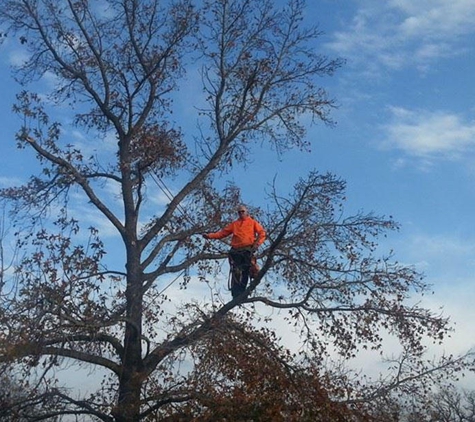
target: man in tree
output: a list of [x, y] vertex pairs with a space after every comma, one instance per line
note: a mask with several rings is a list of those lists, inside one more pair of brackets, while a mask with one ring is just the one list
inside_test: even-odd
[[[327, 417], [327, 397], [354, 410], [355, 403], [370, 402], [395, 390], [422, 392], [436, 370], [422, 355], [427, 340], [441, 341], [449, 330], [447, 318], [415, 304], [410, 295], [423, 293], [429, 289], [412, 266], [392, 262], [391, 256], [376, 256], [378, 237], [399, 226], [391, 219], [363, 213], [344, 215], [345, 182], [332, 175], [314, 171], [298, 180], [287, 195], [274, 183], [265, 200], [266, 231], [269, 238], [260, 276], [246, 289], [254, 294], [224, 304], [215, 300], [215, 283], [209, 283], [210, 295], [198, 302], [195, 297], [164, 293], [172, 277], [187, 284], [190, 272], [205, 280], [222, 254], [202, 247], [203, 223], [218, 221], [241, 196], [233, 181], [240, 166], [250, 165], [256, 148], [282, 152], [310, 147], [306, 123], [333, 123], [329, 113], [336, 104], [320, 84], [322, 76], [331, 76], [344, 62], [321, 55], [316, 43], [322, 31], [310, 22], [303, 1], [243, 0], [111, 0], [107, 1], [1, 0], [0, 19], [2, 56], [23, 54], [14, 76], [22, 85], [13, 109], [21, 124], [15, 142], [22, 152], [38, 159], [29, 179], [21, 172], [22, 185], [0, 188], [0, 204], [11, 219], [12, 269], [5, 265], [5, 255], [0, 252], [0, 370], [19, 375], [14, 379], [28, 396], [20, 395], [12, 411], [28, 420], [58, 420], [65, 417], [106, 422], [134, 422], [158, 420], [194, 420], [317, 421], [362, 419]], [[346, 373], [337, 378], [322, 365], [331, 353], [348, 360], [364, 349], [382, 350], [386, 333], [398, 339], [404, 354], [394, 367], [394, 376], [366, 386], [358, 378], [352, 386]], [[258, 337], [255, 330], [268, 320], [259, 312], [232, 312], [239, 303], [260, 305], [271, 316], [274, 309], [285, 310], [287, 322], [298, 332], [302, 353], [296, 356], [280, 347], [280, 336], [272, 329]], [[222, 231], [208, 235], [211, 239], [233, 234], [232, 251], [260, 245], [265, 239], [243, 206], [240, 219]], [[58, 373], [75, 365], [90, 373], [105, 371], [102, 381], [85, 394], [63, 383]], [[177, 92], [192, 81], [198, 81], [196, 104], [183, 108], [190, 95]], [[457, 373], [461, 365], [454, 359], [443, 359], [440, 377]], [[261, 347], [257, 362], [270, 362], [252, 367], [246, 363], [257, 351]], [[277, 394], [295, 387], [291, 400]], [[250, 226], [249, 239], [244, 243], [241, 228]], [[164, 195], [168, 198], [161, 206], [151, 199]], [[229, 337], [237, 347], [229, 352]], [[0, 227], [0, 249], [5, 230]], [[222, 186], [230, 187], [224, 196]]]
[[231, 290], [233, 298], [242, 294], [246, 288], [248, 282], [252, 255], [265, 240], [265, 231], [261, 225], [255, 220], [249, 216], [249, 212], [245, 206], [241, 205], [237, 210], [239, 217], [237, 220], [229, 224], [218, 232], [203, 234], [204, 239], [222, 239], [232, 234], [231, 244], [231, 248], [229, 252], [229, 257], [231, 265], [235, 266], [241, 270], [241, 279], [237, 282], [233, 280]]

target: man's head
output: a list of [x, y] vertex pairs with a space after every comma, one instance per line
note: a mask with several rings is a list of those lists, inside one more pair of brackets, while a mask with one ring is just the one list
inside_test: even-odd
[[240, 219], [243, 219], [249, 215], [247, 209], [244, 205], [240, 205], [237, 209], [238, 214]]

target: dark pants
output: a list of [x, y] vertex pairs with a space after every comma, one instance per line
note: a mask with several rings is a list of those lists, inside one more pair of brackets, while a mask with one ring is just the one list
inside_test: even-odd
[[232, 296], [236, 297], [242, 294], [245, 290], [249, 279], [249, 275], [251, 263], [251, 259], [252, 253], [250, 248], [234, 249], [233, 247], [229, 252], [229, 257], [231, 265], [235, 266], [241, 270], [241, 279], [232, 283], [231, 288]]

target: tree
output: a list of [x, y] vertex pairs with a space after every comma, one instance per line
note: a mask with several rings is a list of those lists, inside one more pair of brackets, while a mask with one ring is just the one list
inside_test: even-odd
[[[350, 421], [369, 422], [373, 420], [363, 403], [353, 407], [332, 399], [338, 395], [330, 381], [320, 374], [320, 369], [308, 361], [295, 366], [295, 358], [285, 348], [278, 346], [274, 333], [266, 329], [257, 330], [243, 321], [228, 315], [204, 342], [199, 342], [191, 348], [193, 361], [197, 363], [188, 383], [190, 398], [180, 410], [180, 416], [185, 420], [208, 421], [224, 420], [285, 421]], [[176, 416], [177, 412], [174, 408], [170, 414]]]
[[459, 390], [452, 387], [449, 387], [434, 394], [431, 401], [427, 403], [426, 409], [428, 416], [426, 416], [426, 420], [432, 422], [471, 422], [475, 421], [475, 391]]
[[442, 382], [437, 382], [432, 385], [433, 391], [422, 399], [415, 399], [413, 398], [403, 401], [396, 397], [394, 397], [376, 404], [374, 414], [380, 420], [391, 422], [472, 422], [475, 420], [475, 395], [473, 391], [469, 391], [453, 385], [447, 385]]
[[[326, 400], [318, 382], [327, 389], [330, 402], [344, 401], [347, 392], [317, 380], [317, 369], [329, 347], [335, 347], [342, 356], [353, 356], [361, 347], [381, 348], [381, 329], [397, 337], [412, 356], [421, 356], [425, 337], [440, 341], [447, 329], [447, 319], [407, 302], [411, 292], [423, 292], [428, 288], [414, 269], [391, 261], [391, 257], [375, 257], [377, 237], [398, 227], [392, 219], [366, 214], [342, 217], [345, 183], [331, 174], [312, 173], [301, 179], [289, 197], [272, 184], [264, 208], [253, 209], [268, 231], [268, 242], [260, 252], [261, 270], [242, 297], [222, 301], [210, 300], [196, 308], [192, 298], [183, 305], [168, 301], [166, 287], [175, 277], [184, 287], [202, 280], [216, 293], [215, 277], [226, 254], [225, 248], [207, 243], [198, 235], [216, 229], [231, 219], [236, 205], [241, 201], [239, 187], [222, 181], [234, 167], [248, 163], [253, 144], [263, 143], [282, 152], [292, 147], [308, 148], [303, 121], [332, 123], [329, 114], [335, 103], [316, 82], [319, 77], [332, 75], [343, 62], [316, 54], [314, 41], [320, 36], [319, 28], [303, 26], [303, 1], [293, 0], [281, 10], [270, 0], [209, 0], [194, 6], [190, 0], [115, 0], [103, 1], [5, 0], [0, 7], [0, 23], [11, 41], [16, 36], [29, 58], [16, 69], [17, 81], [48, 93], [21, 91], [13, 111], [24, 121], [17, 135], [18, 148], [35, 153], [40, 169], [22, 186], [3, 189], [0, 195], [10, 208], [20, 252], [15, 272], [2, 286], [0, 361], [23, 370], [25, 383], [35, 371], [40, 371], [43, 384], [41, 396], [50, 403], [38, 419], [73, 414], [109, 421], [135, 421], [166, 417], [177, 421], [182, 413], [205, 415], [220, 407], [217, 391], [206, 391], [219, 374], [210, 372], [201, 385], [197, 381], [212, 363], [227, 362], [222, 345], [212, 343], [218, 334], [230, 340], [236, 331], [235, 315], [242, 309], [272, 308], [287, 312], [289, 324], [300, 328], [309, 366], [286, 362], [316, 377], [303, 376], [298, 370], [287, 372], [296, 385], [313, 382], [313, 390]], [[98, 391], [79, 397], [55, 384], [54, 369], [73, 364], [105, 369], [108, 373]], [[198, 67], [203, 97], [196, 99], [197, 129], [181, 128], [173, 115], [181, 81]], [[246, 324], [240, 324], [243, 341], [258, 341], [248, 324], [258, 322], [258, 313], [248, 311]], [[190, 387], [198, 385], [218, 401], [211, 403], [190, 395]], [[157, 210], [152, 200], [164, 193], [168, 203]], [[273, 359], [279, 359], [280, 348], [266, 347]], [[59, 121], [65, 107], [68, 117], [61, 122], [50, 119], [55, 112]], [[74, 129], [82, 132], [80, 142], [71, 135]], [[335, 413], [348, 410], [335, 404]]]

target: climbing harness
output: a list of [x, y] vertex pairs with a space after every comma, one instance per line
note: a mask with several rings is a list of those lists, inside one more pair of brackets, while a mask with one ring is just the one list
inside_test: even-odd
[[237, 284], [240, 284], [242, 276], [242, 269], [238, 267], [240, 266], [235, 265], [231, 258], [229, 258], [230, 268], [230, 270], [228, 280], [228, 290], [231, 291], [233, 287]]
[[246, 266], [249, 266], [249, 278], [254, 279], [257, 275], [260, 269], [257, 263], [257, 259], [254, 254], [250, 251], [246, 249], [241, 252], [234, 250], [233, 253], [239, 255], [246, 256], [244, 255], [250, 254], [249, 259], [249, 263], [241, 263], [239, 266], [232, 258], [232, 254], [229, 254], [228, 257], [230, 269], [228, 279], [228, 289], [231, 290], [235, 286], [242, 283], [242, 274]]

